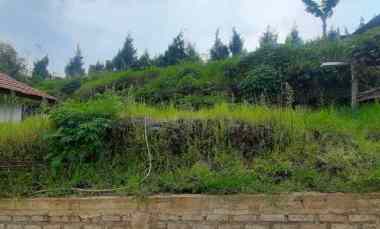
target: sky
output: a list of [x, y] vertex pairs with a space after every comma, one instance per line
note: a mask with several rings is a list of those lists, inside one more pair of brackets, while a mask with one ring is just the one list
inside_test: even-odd
[[[301, 0], [153, 0], [0, 0], [0, 41], [12, 44], [29, 65], [43, 56], [48, 55], [50, 59], [49, 70], [57, 75], [64, 76], [64, 68], [74, 53], [76, 45], [80, 44], [86, 65], [113, 58], [117, 52], [122, 46], [127, 34], [131, 34], [135, 41], [135, 45], [140, 55], [146, 50], [153, 56], [163, 53], [176, 35], [180, 32], [184, 32], [186, 41], [194, 43], [199, 53], [206, 55], [213, 43], [216, 29], [220, 28], [223, 41], [227, 43], [231, 36], [231, 31], [234, 26], [243, 37], [248, 51], [254, 50], [258, 45], [259, 38], [269, 24], [279, 35], [279, 40], [283, 41], [295, 23], [305, 41], [321, 36], [321, 24], [320, 20], [305, 12], [305, 8]], [[367, 21], [380, 12], [380, 5], [379, 0], [341, 0], [333, 16], [329, 21], [329, 26], [340, 27], [343, 32], [346, 27], [350, 33], [357, 28], [362, 17]]]

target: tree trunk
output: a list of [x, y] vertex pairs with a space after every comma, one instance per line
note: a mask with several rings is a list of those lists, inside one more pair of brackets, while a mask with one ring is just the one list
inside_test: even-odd
[[323, 38], [326, 38], [327, 36], [327, 19], [323, 17], [322, 16], [323, 31]]

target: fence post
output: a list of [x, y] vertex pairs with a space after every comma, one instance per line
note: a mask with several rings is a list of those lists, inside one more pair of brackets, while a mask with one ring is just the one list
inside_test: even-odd
[[352, 109], [356, 109], [358, 105], [358, 98], [359, 84], [357, 76], [356, 67], [356, 65], [353, 61], [351, 64], [351, 85], [352, 83], [351, 92], [351, 105]]

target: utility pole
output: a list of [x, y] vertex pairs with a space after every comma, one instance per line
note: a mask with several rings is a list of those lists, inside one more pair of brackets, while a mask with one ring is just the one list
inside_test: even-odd
[[356, 63], [354, 62], [352, 62], [351, 65], [351, 86], [351, 107], [352, 109], [356, 109], [358, 106], [358, 101], [359, 85], [359, 81], [357, 75]]

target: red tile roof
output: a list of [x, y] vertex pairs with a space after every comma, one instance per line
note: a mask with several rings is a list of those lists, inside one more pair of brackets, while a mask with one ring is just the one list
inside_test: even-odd
[[43, 100], [41, 99], [46, 99], [50, 101], [54, 101], [58, 100], [56, 98], [38, 90], [31, 87], [24, 83], [18, 81], [5, 74], [0, 73], [0, 90], [4, 90], [9, 92], [13, 92], [20, 96], [28, 97], [34, 99], [38, 99]]

